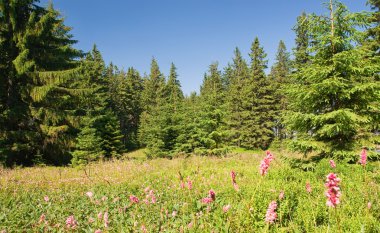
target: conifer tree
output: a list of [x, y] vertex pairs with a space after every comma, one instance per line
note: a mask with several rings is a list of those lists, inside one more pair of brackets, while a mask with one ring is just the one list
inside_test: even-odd
[[289, 82], [290, 83], [289, 76], [291, 69], [291, 65], [290, 54], [286, 51], [286, 47], [283, 41], [280, 40], [278, 48], [276, 55], [276, 61], [271, 69], [270, 76], [270, 83], [273, 87], [274, 93], [275, 108], [276, 112], [275, 121], [275, 135], [278, 139], [282, 139], [286, 137], [284, 130], [284, 126], [281, 119], [281, 115], [286, 109], [287, 102], [285, 97], [284, 90]]
[[243, 141], [242, 146], [246, 148], [260, 148], [264, 149], [268, 148], [274, 137], [273, 130], [274, 126], [275, 108], [274, 103], [273, 88], [270, 84], [265, 74], [265, 70], [267, 66], [266, 54], [261, 46], [258, 38], [256, 37], [251, 47], [251, 53], [249, 54], [251, 59], [249, 92], [247, 94], [249, 100], [246, 107], [250, 108], [250, 113], [246, 121], [246, 123], [242, 131], [242, 135]]
[[307, 14], [304, 12], [299, 16], [297, 17], [297, 21], [296, 25], [293, 29], [296, 35], [295, 42], [296, 46], [293, 51], [295, 59], [293, 65], [294, 70], [298, 70], [300, 66], [304, 66], [305, 64], [309, 62], [310, 58], [309, 51], [308, 52], [309, 44], [309, 38], [310, 36], [308, 31], [309, 25], [308, 18]]
[[234, 56], [232, 65], [230, 65], [229, 74], [229, 86], [227, 99], [229, 112], [228, 117], [228, 125], [230, 133], [229, 137], [233, 145], [240, 147], [242, 142], [242, 136], [241, 132], [243, 128], [248, 116], [250, 115], [249, 100], [247, 97], [249, 96], [249, 85], [250, 83], [249, 78], [250, 78], [248, 66], [246, 62], [243, 58], [238, 48], [236, 48], [234, 52]]
[[329, 17], [311, 14], [308, 18], [311, 41], [310, 51], [315, 54], [311, 59], [311, 63], [301, 67], [295, 75], [296, 83], [291, 85], [289, 89], [289, 103], [290, 110], [286, 115], [287, 124], [291, 130], [296, 131], [296, 139], [292, 142], [293, 149], [305, 152], [316, 151], [323, 155], [349, 156], [349, 151], [355, 149], [356, 146], [370, 146], [368, 141], [373, 135], [370, 130], [374, 118], [379, 112], [379, 82], [374, 78], [379, 71], [379, 65], [368, 61], [368, 51], [360, 47], [354, 47], [363, 37], [363, 31], [358, 29], [362, 26], [366, 26], [368, 22], [368, 13], [364, 12], [358, 13], [350, 13], [342, 3], [330, 1], [329, 7], [330, 11]]

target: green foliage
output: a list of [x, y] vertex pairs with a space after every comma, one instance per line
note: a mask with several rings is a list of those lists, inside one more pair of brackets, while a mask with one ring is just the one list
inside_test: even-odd
[[[379, 111], [379, 82], [374, 75], [379, 72], [379, 64], [370, 63], [368, 50], [359, 46], [353, 47], [354, 43], [360, 43], [364, 32], [356, 27], [365, 26], [367, 21], [367, 13], [350, 13], [341, 3], [336, 3], [333, 22], [323, 16], [309, 15], [309, 30], [311, 34], [312, 45], [310, 49], [315, 54], [310, 59], [310, 64], [300, 67], [298, 72], [294, 73], [295, 83], [289, 86], [288, 92], [290, 111], [286, 112], [286, 123], [289, 128], [297, 132], [294, 144], [298, 144], [298, 150], [305, 152], [312, 150], [331, 155], [351, 150], [359, 146], [369, 146], [373, 137], [372, 128]], [[335, 21], [333, 32], [330, 26]], [[304, 144], [310, 144], [308, 148], [304, 148]], [[356, 143], [364, 143], [361, 145]]]

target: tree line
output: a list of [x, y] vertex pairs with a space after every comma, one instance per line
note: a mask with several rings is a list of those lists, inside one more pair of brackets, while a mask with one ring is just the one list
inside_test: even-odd
[[279, 42], [276, 59], [268, 75], [265, 71], [269, 67], [265, 52], [257, 36], [252, 42], [248, 61], [244, 59], [239, 48], [234, 48], [232, 61], [225, 67], [219, 67], [217, 63], [212, 63], [204, 76], [199, 95], [194, 92], [187, 96], [182, 93], [176, 66], [172, 63], [167, 78], [160, 70], [157, 60], [153, 57], [149, 74], [142, 75], [133, 67], [123, 70], [112, 64], [106, 65], [97, 47], [86, 53], [72, 47], [76, 42], [59, 13], [51, 4], [47, 7], [40, 7], [35, 0], [0, 0], [0, 161], [8, 167], [16, 164], [29, 165], [42, 163], [56, 165], [71, 163], [75, 166], [102, 159], [117, 158], [125, 152], [145, 147], [148, 157], [172, 157], [179, 154], [222, 155], [234, 147], [250, 149], [264, 149], [276, 145], [286, 145], [295, 150], [306, 154], [313, 151], [323, 155], [349, 159], [360, 146], [372, 147], [379, 143], [380, 101], [380, 53], [379, 0], [369, 0], [373, 12], [352, 13], [340, 2], [331, 0], [327, 5], [328, 15], [302, 14], [296, 19], [294, 30], [296, 37], [292, 53], [288, 51], [283, 41]]

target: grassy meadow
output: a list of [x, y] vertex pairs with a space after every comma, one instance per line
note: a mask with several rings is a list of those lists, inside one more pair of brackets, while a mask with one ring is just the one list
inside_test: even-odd
[[[321, 160], [313, 170], [306, 171], [291, 167], [285, 158], [291, 156], [281, 152], [273, 152], [274, 159], [271, 163], [266, 175], [262, 176], [259, 171], [260, 163], [266, 152], [240, 152], [223, 158], [190, 156], [186, 158], [145, 160], [142, 150], [126, 155], [125, 159], [91, 164], [86, 170], [66, 167], [38, 167], [0, 170], [0, 232], [380, 232], [380, 162], [370, 162], [365, 167], [358, 164], [346, 164], [336, 161], [336, 168], [331, 168], [328, 159]], [[341, 180], [340, 185], [341, 193], [340, 202], [336, 208], [326, 206], [325, 186], [326, 176], [333, 171]], [[265, 221], [268, 205], [273, 201], [277, 201], [276, 220], [271, 224]], [[202, 199], [207, 198], [211, 189], [215, 192], [215, 199], [209, 203], [203, 203]], [[232, 183], [231, 170], [236, 173], [236, 185]], [[311, 193], [306, 190], [306, 183], [310, 183]]]

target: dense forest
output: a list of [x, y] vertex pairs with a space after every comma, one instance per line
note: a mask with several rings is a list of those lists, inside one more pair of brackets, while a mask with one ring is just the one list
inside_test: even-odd
[[250, 149], [266, 149], [270, 147], [286, 147], [306, 154], [312, 152], [317, 154], [350, 160], [362, 147], [375, 148], [380, 142], [380, 19], [380, 0], [368, 0], [373, 11], [352, 13], [339, 1], [329, 1], [325, 15], [302, 13], [295, 21], [294, 32], [296, 36], [294, 49], [289, 50], [280, 39], [274, 64], [267, 73], [268, 59], [258, 37], [253, 39], [248, 61], [243, 58], [239, 48], [234, 48], [232, 61], [225, 67], [219, 67], [217, 62], [210, 64], [198, 94], [194, 92], [188, 96], [183, 95], [176, 66], [172, 62], [169, 75], [162, 74], [157, 59], [152, 59], [150, 73], [142, 75], [133, 67], [123, 70], [112, 64], [106, 64], [95, 44], [90, 52], [84, 52], [73, 48], [76, 42], [60, 14], [51, 4], [47, 7], [41, 7], [36, 0], [0, 0], [0, 161], [4, 166], [44, 164], [57, 165], [72, 164], [76, 166], [103, 159], [118, 158], [125, 152], [146, 147], [147, 157], [172, 157], [181, 154], [222, 155], [235, 147]]

